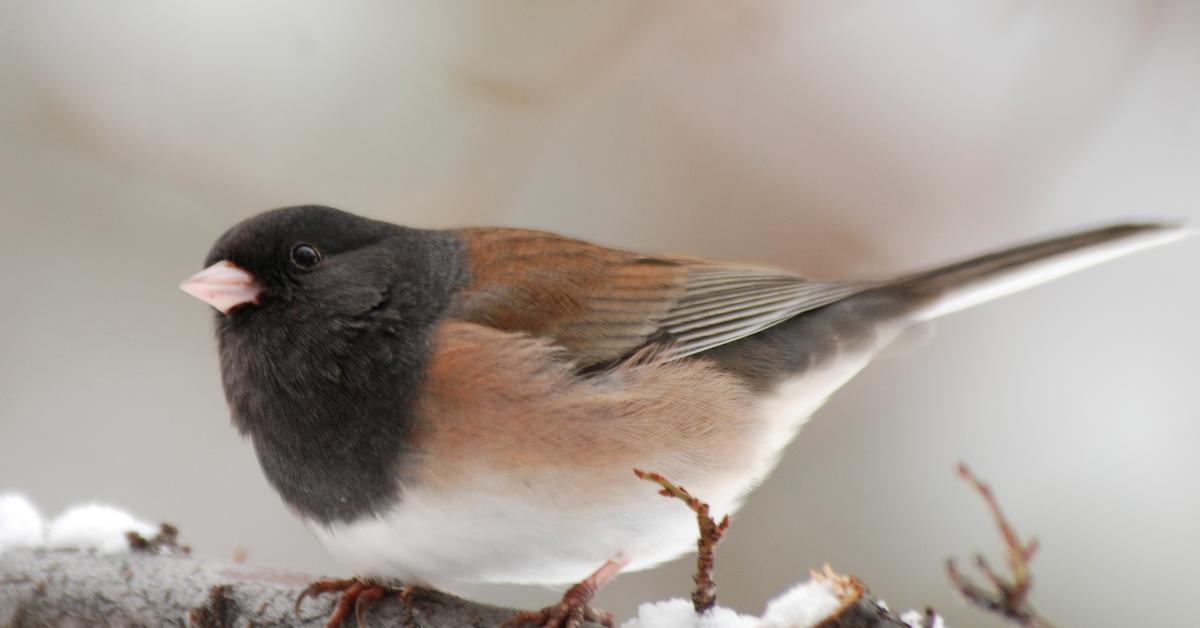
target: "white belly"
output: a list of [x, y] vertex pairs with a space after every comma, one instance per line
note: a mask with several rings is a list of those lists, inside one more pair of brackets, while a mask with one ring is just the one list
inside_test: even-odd
[[[464, 583], [565, 584], [580, 581], [610, 558], [626, 557], [632, 560], [627, 569], [641, 569], [678, 556], [694, 545], [695, 518], [680, 504], [671, 504], [656, 495], [653, 486], [634, 478], [630, 485], [640, 490], [640, 497], [629, 496], [623, 505], [611, 498], [593, 508], [573, 503], [560, 508], [544, 491], [530, 490], [524, 499], [517, 499], [512, 487], [488, 480], [453, 494], [433, 495], [411, 490], [398, 507], [381, 517], [328, 528], [311, 526], [326, 546], [360, 575], [384, 576], [421, 582], [452, 591]], [[545, 481], [552, 487], [563, 478], [548, 476]]]

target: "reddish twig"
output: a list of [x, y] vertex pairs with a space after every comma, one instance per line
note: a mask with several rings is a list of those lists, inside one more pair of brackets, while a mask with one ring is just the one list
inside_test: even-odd
[[693, 578], [696, 585], [691, 597], [695, 611], [700, 614], [716, 605], [716, 585], [711, 575], [715, 565], [715, 549], [729, 525], [730, 521], [727, 514], [718, 524], [711, 516], [709, 505], [694, 497], [683, 488], [674, 484], [660, 474], [634, 469], [634, 473], [638, 478], [656, 483], [661, 487], [659, 494], [683, 500], [691, 510], [696, 513], [699, 529], [697, 567], [697, 571]]
[[976, 565], [990, 585], [990, 589], [980, 586], [959, 571], [953, 558], [947, 559], [946, 566], [948, 576], [955, 588], [971, 603], [990, 612], [1000, 615], [1027, 628], [1052, 628], [1052, 624], [1040, 617], [1032, 607], [1028, 599], [1032, 584], [1032, 574], [1028, 566], [1039, 546], [1036, 539], [1023, 543], [1002, 511], [990, 487], [976, 477], [964, 463], [960, 463], [957, 470], [960, 477], [969, 484], [984, 500], [997, 524], [1008, 551], [1007, 562], [1012, 577], [1006, 577], [995, 571], [980, 553], [975, 556]]

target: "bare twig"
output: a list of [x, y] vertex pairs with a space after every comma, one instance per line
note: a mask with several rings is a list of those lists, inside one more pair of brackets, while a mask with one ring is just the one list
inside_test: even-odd
[[928, 628], [933, 628], [937, 626], [940, 618], [934, 608], [930, 606], [931, 607], [926, 607], [924, 615], [924, 625]]
[[683, 488], [674, 484], [660, 474], [635, 469], [634, 473], [638, 478], [657, 483], [661, 488], [659, 492], [663, 496], [676, 498], [683, 501], [696, 513], [699, 529], [697, 567], [697, 572], [693, 577], [696, 587], [691, 596], [696, 613], [703, 613], [716, 605], [716, 585], [711, 575], [715, 565], [715, 549], [731, 522], [726, 514], [718, 524], [710, 515], [709, 505], [694, 497]]
[[1007, 561], [1011, 577], [1006, 577], [996, 572], [980, 553], [975, 556], [976, 565], [987, 581], [991, 588], [980, 586], [959, 571], [953, 558], [947, 559], [946, 566], [948, 576], [955, 588], [971, 603], [985, 610], [1002, 616], [1027, 628], [1054, 628], [1033, 609], [1028, 599], [1032, 584], [1032, 574], [1028, 566], [1039, 546], [1035, 538], [1023, 543], [1001, 510], [990, 487], [976, 477], [964, 463], [960, 463], [957, 470], [960, 477], [969, 484], [984, 500], [997, 524], [1008, 551]]

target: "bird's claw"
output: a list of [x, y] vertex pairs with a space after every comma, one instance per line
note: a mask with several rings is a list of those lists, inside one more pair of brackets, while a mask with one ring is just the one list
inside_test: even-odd
[[408, 604], [412, 594], [409, 586], [398, 589], [392, 589], [382, 585], [357, 579], [330, 579], [315, 581], [297, 595], [294, 607], [296, 615], [300, 616], [302, 604], [306, 598], [314, 598], [328, 592], [340, 592], [340, 597], [324, 628], [339, 628], [352, 609], [354, 613], [358, 626], [364, 626], [363, 616], [371, 605], [388, 594], [394, 592], [405, 601], [410, 613], [412, 605]]
[[582, 583], [567, 591], [559, 603], [536, 611], [519, 611], [510, 619], [503, 624], [501, 628], [517, 628], [530, 624], [544, 628], [579, 628], [584, 621], [594, 622], [609, 628], [614, 627], [614, 618], [611, 613], [594, 609], [589, 604], [595, 592], [595, 588]]
[[530, 624], [544, 628], [579, 628], [584, 621], [588, 621], [598, 623], [607, 628], [612, 628], [614, 624], [613, 614], [584, 606], [573, 606], [561, 603], [536, 611], [519, 611], [508, 621], [501, 628], [516, 628]]

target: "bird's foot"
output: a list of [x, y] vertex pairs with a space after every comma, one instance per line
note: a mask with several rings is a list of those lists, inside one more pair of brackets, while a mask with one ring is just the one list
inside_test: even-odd
[[350, 579], [327, 579], [315, 581], [303, 590], [298, 596], [295, 603], [295, 612], [299, 617], [302, 604], [306, 598], [315, 597], [331, 592], [340, 592], [341, 595], [324, 628], [339, 628], [353, 607], [356, 623], [360, 626], [364, 625], [363, 617], [370, 606], [380, 599], [390, 594], [394, 594], [405, 602], [406, 612], [406, 624], [412, 625], [412, 599], [420, 589], [414, 586], [390, 587], [370, 581], [354, 578]]
[[595, 622], [609, 628], [614, 625], [614, 619], [611, 613], [594, 609], [589, 606], [598, 588], [593, 583], [586, 580], [570, 588], [563, 596], [559, 603], [536, 611], [520, 611], [502, 625], [502, 628], [517, 628], [529, 624], [543, 628], [579, 628], [584, 621]]

